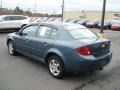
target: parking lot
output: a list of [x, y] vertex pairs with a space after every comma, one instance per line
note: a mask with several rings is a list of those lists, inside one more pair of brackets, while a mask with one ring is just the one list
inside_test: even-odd
[[[120, 90], [119, 81], [120, 83], [120, 49], [119, 51], [120, 45], [120, 31], [117, 31], [105, 30], [105, 36], [111, 40], [111, 45], [113, 53], [113, 58], [110, 64], [106, 67], [105, 67], [103, 71], [95, 72], [91, 74], [71, 74], [67, 76], [67, 77], [60, 80], [58, 79], [56, 79], [50, 76], [48, 71], [45, 65], [33, 60], [21, 55], [15, 56], [10, 56], [7, 50], [6, 42], [6, 38], [7, 34], [5, 33], [1, 33], [0, 36], [0, 90], [102, 90]], [[91, 30], [97, 33], [100, 31], [97, 29], [93, 29]]]

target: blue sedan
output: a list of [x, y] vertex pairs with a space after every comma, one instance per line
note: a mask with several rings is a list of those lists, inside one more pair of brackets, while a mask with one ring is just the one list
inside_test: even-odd
[[99, 38], [96, 34], [89, 30], [85, 27], [81, 25], [72, 23], [58, 22], [41, 22], [39, 23], [32, 23], [23, 28], [19, 31], [14, 33], [9, 34], [7, 38], [7, 42], [8, 50], [11, 55], [15, 55], [19, 53], [20, 53], [36, 60], [46, 64], [48, 67], [49, 71], [52, 76], [56, 78], [60, 78], [64, 76], [66, 72], [87, 72], [99, 70], [103, 69], [104, 66], [108, 65], [111, 60], [112, 56], [112, 53], [110, 47], [110, 41], [107, 39], [103, 38]]

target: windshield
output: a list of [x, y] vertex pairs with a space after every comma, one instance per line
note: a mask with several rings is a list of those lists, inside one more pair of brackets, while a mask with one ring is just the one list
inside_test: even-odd
[[97, 35], [93, 33], [93, 32], [89, 30], [84, 28], [83, 29], [79, 28], [81, 29], [68, 30], [68, 31], [74, 39], [78, 39], [89, 38], [97, 38]]

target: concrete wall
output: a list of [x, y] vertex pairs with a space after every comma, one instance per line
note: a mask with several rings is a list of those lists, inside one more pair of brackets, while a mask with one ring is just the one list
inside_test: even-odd
[[[102, 16], [102, 12], [96, 11], [81, 11], [83, 12], [79, 11], [68, 11], [64, 13], [64, 18], [78, 19], [81, 18], [94, 19], [100, 20]], [[109, 20], [113, 18], [112, 17], [115, 15], [113, 14], [120, 14], [120, 12], [106, 12], [106, 14], [105, 19]]]

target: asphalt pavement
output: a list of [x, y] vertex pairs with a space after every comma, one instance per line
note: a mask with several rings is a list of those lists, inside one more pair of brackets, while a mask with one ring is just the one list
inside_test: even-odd
[[[120, 31], [117, 31], [105, 30], [106, 37], [110, 39], [111, 41], [111, 48], [113, 52], [113, 57], [111, 63], [107, 66], [105, 67], [103, 71], [93, 72], [95, 73], [90, 74], [86, 73], [82, 74], [69, 74], [66, 78], [60, 79], [56, 79], [50, 76], [50, 75], [46, 66], [47, 65], [41, 64], [41, 63], [26, 57], [22, 55], [14, 56], [9, 55], [6, 44], [6, 38], [7, 34], [5, 33], [1, 33], [0, 36], [0, 90], [120, 90], [120, 48]], [[97, 33], [100, 31], [96, 29], [91, 29], [95, 32]]]

